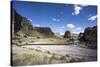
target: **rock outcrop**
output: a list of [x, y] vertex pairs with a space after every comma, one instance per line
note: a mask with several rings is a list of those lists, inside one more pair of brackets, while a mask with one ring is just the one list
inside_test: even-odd
[[79, 38], [80, 42], [85, 42], [86, 44], [85, 45], [91, 48], [92, 48], [96, 49], [97, 47], [97, 26], [93, 26], [95, 27], [87, 27], [84, 32], [85, 33], [80, 33]]
[[71, 36], [71, 35], [70, 31], [66, 31], [64, 35], [64, 38], [70, 38]]
[[40, 33], [45, 36], [52, 36], [50, 37], [54, 36], [54, 34], [50, 28], [48, 27], [34, 27], [34, 29]]

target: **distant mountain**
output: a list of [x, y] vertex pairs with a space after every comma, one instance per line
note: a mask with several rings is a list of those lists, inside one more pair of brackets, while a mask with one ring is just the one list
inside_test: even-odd
[[29, 19], [28, 21], [28, 18], [22, 16], [18, 13], [17, 13], [15, 9], [12, 9], [11, 15], [12, 17], [11, 22], [12, 20], [12, 34], [17, 34], [15, 33], [23, 35], [36, 36], [40, 37], [38, 36], [43, 37], [49, 37], [54, 36], [54, 34], [50, 28], [48, 27], [34, 27], [33, 28], [32, 23]]

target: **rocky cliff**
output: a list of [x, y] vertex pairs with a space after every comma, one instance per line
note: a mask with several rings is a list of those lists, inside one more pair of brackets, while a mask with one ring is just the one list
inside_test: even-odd
[[17, 13], [16, 10], [12, 9], [12, 15], [11, 13], [12, 17], [12, 24], [14, 33], [15, 33], [21, 30], [24, 32], [27, 32], [25, 31], [29, 32], [33, 30], [33, 25], [32, 27], [31, 21], [30, 21], [26, 18]]
[[95, 27], [87, 27], [84, 32], [85, 33], [80, 33], [79, 38], [80, 42], [85, 42], [86, 44], [85, 45], [91, 48], [97, 48], [97, 26], [93, 26]]
[[12, 34], [16, 33], [15, 34], [18, 32], [22, 32], [21, 35], [22, 33], [26, 35], [27, 34], [28, 35], [32, 35], [37, 37], [38, 36], [42, 36], [42, 35], [46, 37], [47, 35], [47, 37], [50, 36], [54, 36], [53, 32], [52, 31], [49, 27], [34, 27], [33, 28], [32, 23], [29, 19], [28, 21], [28, 18], [25, 17], [20, 15], [21, 14], [17, 13], [15, 9], [12, 9], [11, 15], [12, 19], [11, 18], [12, 24]]

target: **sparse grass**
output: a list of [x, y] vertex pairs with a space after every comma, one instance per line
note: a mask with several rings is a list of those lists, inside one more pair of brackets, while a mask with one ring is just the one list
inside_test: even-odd
[[30, 65], [43, 64], [48, 64], [49, 58], [47, 56], [43, 56], [36, 54], [28, 54], [24, 53], [22, 54], [17, 54], [16, 59], [13, 59], [13, 64], [14, 66], [25, 65]]

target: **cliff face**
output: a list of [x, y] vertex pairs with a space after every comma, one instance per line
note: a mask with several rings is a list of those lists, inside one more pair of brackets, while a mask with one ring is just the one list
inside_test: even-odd
[[17, 13], [13, 8], [12, 10], [12, 25], [14, 30], [14, 34], [15, 33], [21, 30], [24, 32], [27, 32], [25, 31], [29, 32], [33, 30], [33, 28], [31, 22], [26, 18]]
[[46, 37], [47, 35], [47, 37], [50, 36], [54, 36], [53, 32], [52, 31], [49, 27], [34, 27], [32, 26], [32, 22], [25, 17], [22, 16], [15, 11], [17, 10], [12, 9], [11, 15], [12, 17], [12, 21], [11, 19], [12, 23], [12, 34], [19, 32], [20, 31], [21, 32], [23, 32], [18, 34], [23, 34], [22, 33], [24, 34], [35, 36], [42, 36], [42, 35]]
[[84, 33], [80, 33], [79, 38], [80, 42], [85, 42], [87, 44], [85, 45], [91, 48], [97, 48], [97, 26], [93, 26], [95, 27], [89, 27], [85, 29]]

